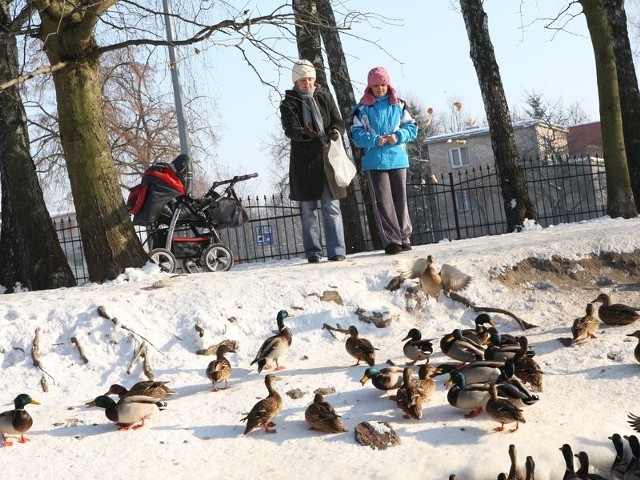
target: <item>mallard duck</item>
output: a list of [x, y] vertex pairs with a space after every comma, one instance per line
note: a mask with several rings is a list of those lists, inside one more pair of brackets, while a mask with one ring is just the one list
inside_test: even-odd
[[405, 356], [411, 360], [411, 362], [407, 362], [407, 365], [414, 365], [416, 362], [425, 360], [428, 361], [433, 351], [432, 339], [423, 339], [420, 331], [415, 328], [411, 328], [406, 336], [402, 341], [410, 340], [403, 345], [403, 352]]
[[175, 393], [166, 385], [170, 382], [164, 381], [140, 381], [132, 386], [129, 390], [119, 384], [115, 384], [111, 385], [108, 391], [102, 395], [104, 396], [117, 395], [120, 399], [131, 396], [144, 396], [156, 398], [156, 400], [161, 400]]
[[522, 410], [515, 406], [511, 401], [499, 397], [496, 382], [491, 382], [489, 385], [489, 399], [485, 406], [486, 413], [494, 420], [500, 423], [501, 425], [493, 430], [500, 431], [504, 430], [504, 424], [516, 423], [516, 427], [510, 430], [511, 433], [519, 429], [519, 423], [527, 423], [522, 413]]
[[637, 361], [640, 362], [640, 330], [637, 330], [632, 333], [627, 335], [627, 336], [631, 336], [637, 338], [638, 342], [635, 347], [634, 352], [634, 356]]
[[516, 448], [514, 444], [510, 444], [508, 450], [509, 455], [510, 459], [510, 470], [507, 476], [507, 480], [524, 480], [524, 475], [517, 463], [517, 452]]
[[269, 369], [271, 365], [267, 365], [268, 362], [274, 361], [276, 365], [276, 370], [280, 370], [286, 367], [280, 366], [278, 362], [281, 356], [285, 354], [290, 348], [292, 341], [292, 333], [284, 324], [284, 319], [291, 316], [286, 310], [280, 310], [276, 317], [278, 329], [278, 333], [266, 339], [261, 346], [251, 364], [258, 363], [258, 372], [260, 373], [264, 368]]
[[483, 347], [470, 340], [464, 338], [460, 329], [455, 329], [450, 333], [441, 338], [440, 343], [440, 347], [443, 353], [453, 359], [464, 362], [471, 362], [475, 360], [482, 360], [485, 354], [485, 351]]
[[448, 374], [454, 369], [458, 370], [464, 374], [465, 378], [468, 383], [482, 383], [496, 380], [503, 374], [504, 362], [489, 361], [483, 360], [477, 360], [469, 363], [449, 363], [439, 364], [436, 368], [435, 375]]
[[244, 432], [245, 435], [261, 425], [267, 433], [276, 433], [276, 429], [270, 428], [276, 425], [271, 421], [282, 411], [282, 401], [281, 397], [275, 389], [273, 383], [282, 379], [272, 374], [268, 374], [265, 378], [265, 383], [268, 393], [267, 397], [257, 402], [246, 416], [240, 420], [248, 422]]
[[565, 463], [565, 472], [562, 480], [580, 480], [580, 477], [576, 474], [574, 464], [574, 458], [572, 450], [570, 444], [564, 444], [560, 449], [562, 453]]
[[452, 265], [447, 264], [443, 264], [439, 273], [433, 265], [433, 259], [430, 254], [427, 258], [420, 258], [413, 260], [395, 262], [396, 267], [403, 278], [418, 278], [421, 289], [427, 296], [433, 297], [438, 301], [441, 292], [457, 291], [465, 289], [471, 280], [471, 277], [465, 274]]
[[494, 328], [496, 327], [488, 314], [484, 313], [478, 315], [474, 321], [476, 327], [469, 329], [463, 329], [462, 334], [464, 337], [480, 345], [484, 345], [488, 342], [490, 335], [490, 329], [485, 325], [489, 325]]
[[25, 406], [29, 404], [39, 405], [40, 403], [32, 398], [27, 394], [22, 393], [14, 399], [14, 409], [5, 411], [0, 414], [0, 434], [2, 438], [4, 446], [10, 446], [14, 443], [8, 439], [6, 435], [19, 436], [18, 442], [25, 443], [30, 440], [23, 435], [32, 427], [33, 420], [29, 413], [25, 410]]
[[535, 480], [535, 464], [534, 460], [532, 456], [528, 456], [526, 457], [525, 466], [525, 480]]
[[396, 396], [396, 403], [400, 409], [404, 412], [404, 417], [407, 418], [421, 419], [423, 406], [431, 397], [435, 389], [435, 382], [429, 376], [429, 367], [424, 364], [421, 368], [420, 380], [415, 380], [411, 379], [412, 371], [410, 367], [405, 367], [403, 374], [403, 383], [398, 390]]
[[515, 368], [514, 375], [524, 382], [530, 385], [532, 389], [539, 392], [543, 390], [542, 381], [544, 373], [538, 363], [534, 359], [533, 357], [527, 355], [528, 350], [529, 351], [527, 338], [523, 336], [518, 337], [520, 345], [520, 350], [513, 359], [513, 361]]
[[379, 369], [372, 367], [366, 369], [360, 381], [363, 386], [370, 380], [377, 389], [385, 391], [399, 388], [402, 384], [403, 380], [403, 368], [392, 366]]
[[308, 406], [305, 412], [305, 419], [310, 426], [309, 429], [327, 433], [339, 433], [349, 431], [341, 420], [339, 415], [335, 412], [333, 407], [327, 402], [325, 402], [322, 394], [316, 393], [312, 404]]
[[95, 398], [93, 401], [86, 404], [87, 406], [104, 408], [106, 417], [117, 424], [119, 430], [138, 429], [144, 426], [145, 420], [166, 407], [165, 403], [160, 401], [155, 397], [145, 396], [141, 395], [127, 396], [120, 398], [117, 404], [110, 396], [103, 395]]
[[348, 330], [350, 336], [347, 339], [345, 345], [346, 351], [353, 357], [357, 359], [357, 363], [351, 366], [358, 366], [362, 360], [363, 361], [372, 367], [375, 363], [375, 352], [378, 348], [373, 347], [372, 343], [367, 339], [359, 337], [359, 332], [355, 326], [350, 326]]
[[[212, 390], [215, 391], [228, 388], [228, 381], [231, 376], [232, 370], [229, 360], [225, 358], [225, 354], [230, 353], [235, 353], [235, 350], [231, 349], [227, 344], [221, 344], [216, 351], [216, 359], [209, 363], [206, 370], [206, 375], [213, 385]], [[224, 382], [224, 387], [220, 388], [216, 386], [217, 383], [221, 383]]]
[[640, 479], [640, 443], [638, 439], [635, 435], [625, 435], [624, 437], [628, 442], [631, 453], [631, 458], [628, 462], [626, 467], [624, 479], [626, 480], [635, 479]]
[[499, 396], [508, 399], [518, 407], [525, 405], [531, 405], [535, 403], [539, 400], [539, 396], [529, 391], [518, 377], [514, 375], [515, 369], [514, 361], [511, 359], [506, 361], [500, 377], [496, 382]]
[[580, 465], [576, 473], [579, 478], [585, 480], [606, 480], [606, 478], [594, 473], [589, 473], [589, 466], [590, 464], [588, 454], [584, 451], [580, 451], [579, 453], [574, 455], [578, 460]]
[[600, 320], [594, 316], [594, 307], [592, 303], [587, 303], [585, 316], [575, 319], [572, 325], [571, 330], [574, 344], [582, 343], [591, 338], [596, 338], [595, 334], [598, 330], [600, 324]]
[[615, 433], [608, 439], [612, 440], [616, 454], [610, 470], [610, 474], [611, 480], [623, 480], [626, 470], [627, 466], [627, 462], [624, 457], [624, 445], [623, 440], [621, 434]]
[[521, 337], [506, 337], [496, 332], [491, 333], [488, 341], [488, 345], [484, 353], [484, 359], [494, 361], [504, 361], [510, 358], [514, 358], [519, 355], [525, 355], [529, 357], [535, 356], [535, 351], [529, 348], [528, 347], [528, 340], [526, 349], [523, 353], [522, 346]]
[[601, 321], [608, 325], [627, 325], [634, 322], [640, 318], [640, 313], [638, 313], [638, 309], [622, 304], [611, 304], [610, 296], [606, 294], [602, 293], [591, 303], [602, 303], [598, 309], [598, 315]]
[[483, 383], [467, 383], [463, 373], [455, 369], [450, 372], [450, 379], [444, 385], [450, 387], [447, 393], [447, 400], [450, 405], [461, 410], [468, 410], [469, 412], [464, 415], [467, 418], [472, 418], [478, 416], [482, 411], [489, 397], [487, 384]]

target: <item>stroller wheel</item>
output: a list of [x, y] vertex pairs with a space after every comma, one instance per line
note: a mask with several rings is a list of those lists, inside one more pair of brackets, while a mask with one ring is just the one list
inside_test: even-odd
[[200, 265], [202, 265], [205, 271], [213, 272], [220, 271], [228, 271], [233, 265], [233, 256], [230, 250], [222, 244], [217, 243], [208, 246], [204, 249], [200, 261]]
[[201, 273], [204, 271], [202, 267], [197, 262], [192, 259], [187, 259], [183, 261], [183, 266], [182, 264], [183, 270], [184, 270], [188, 273]]
[[150, 259], [159, 266], [162, 272], [171, 273], [175, 272], [176, 266], [176, 259], [174, 255], [168, 250], [164, 248], [159, 248], [151, 250], [149, 254]]

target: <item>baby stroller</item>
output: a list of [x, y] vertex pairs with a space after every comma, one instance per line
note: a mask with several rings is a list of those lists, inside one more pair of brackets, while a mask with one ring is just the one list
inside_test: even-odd
[[[238, 227], [248, 220], [248, 215], [241, 203], [234, 189], [236, 183], [257, 177], [257, 173], [234, 177], [230, 179], [214, 182], [203, 198], [192, 198], [187, 191], [185, 179], [190, 171], [190, 158], [182, 153], [170, 163], [157, 163], [151, 166], [144, 172], [141, 183], [130, 190], [127, 204], [135, 225], [145, 225], [147, 229], [147, 237], [142, 245], [148, 246], [150, 259], [160, 266], [162, 271], [172, 273], [177, 269], [178, 260], [182, 261], [182, 269], [188, 273], [223, 271], [229, 270], [234, 262], [232, 251], [221, 242], [218, 230]], [[215, 189], [227, 185], [220, 193]]]

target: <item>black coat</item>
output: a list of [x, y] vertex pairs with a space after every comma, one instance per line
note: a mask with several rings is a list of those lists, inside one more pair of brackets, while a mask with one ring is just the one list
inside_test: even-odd
[[[323, 145], [320, 139], [310, 137], [303, 133], [302, 124], [302, 98], [296, 90], [287, 90], [280, 106], [281, 121], [285, 134], [290, 140], [290, 161], [289, 170], [290, 198], [297, 201], [320, 200], [326, 179], [334, 199], [344, 198], [346, 194], [346, 189], [336, 185], [333, 169], [328, 161], [328, 145]], [[341, 136], [344, 132], [344, 123], [331, 94], [326, 90], [316, 87], [314, 96], [322, 116], [325, 133], [331, 128], [339, 129]]]

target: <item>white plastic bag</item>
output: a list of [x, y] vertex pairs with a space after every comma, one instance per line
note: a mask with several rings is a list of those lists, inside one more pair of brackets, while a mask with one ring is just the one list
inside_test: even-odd
[[356, 167], [346, 153], [343, 142], [342, 136], [340, 135], [337, 141], [330, 141], [328, 156], [329, 161], [334, 170], [336, 183], [340, 187], [347, 187], [356, 175]]

